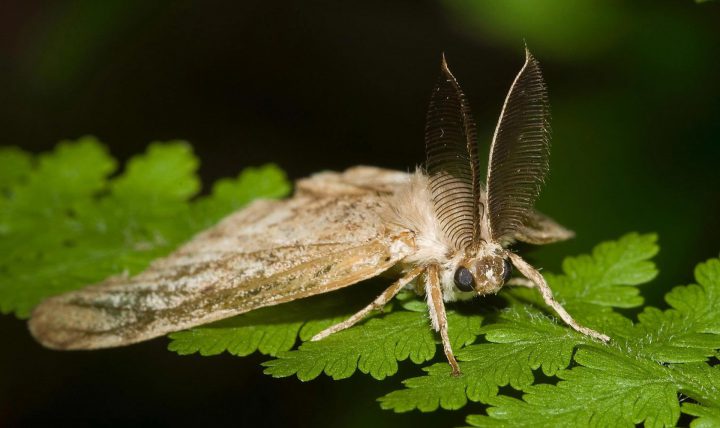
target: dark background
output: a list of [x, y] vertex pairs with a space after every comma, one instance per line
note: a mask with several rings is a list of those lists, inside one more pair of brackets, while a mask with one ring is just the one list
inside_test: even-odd
[[[662, 305], [662, 296], [671, 286], [690, 282], [695, 263], [718, 255], [720, 206], [718, 195], [720, 140], [720, 3], [684, 1], [549, 0], [545, 1], [323, 1], [283, 2], [83, 0], [70, 2], [15, 1], [0, 4], [0, 145], [16, 145], [34, 152], [50, 150], [58, 140], [93, 134], [109, 145], [112, 154], [123, 160], [144, 150], [149, 141], [181, 138], [192, 142], [202, 162], [201, 174], [207, 186], [217, 178], [236, 175], [242, 167], [275, 161], [294, 179], [319, 170], [368, 164], [408, 170], [423, 161], [424, 113], [443, 51], [468, 96], [480, 128], [482, 144], [488, 143], [506, 91], [523, 61], [523, 39], [543, 65], [553, 108], [553, 151], [550, 177], [538, 207], [578, 232], [574, 241], [532, 251], [531, 258], [540, 266], [556, 271], [563, 256], [588, 251], [595, 243], [633, 231], [660, 233], [659, 277], [642, 290], [651, 304]], [[165, 351], [165, 339], [123, 349], [84, 353], [59, 353], [41, 349], [26, 333], [24, 322], [7, 315], [0, 318], [0, 426], [29, 426], [71, 421], [77, 425], [166, 425], [263, 422], [265, 426], [379, 426], [459, 425], [467, 413], [481, 410], [477, 403], [457, 412], [395, 414], [380, 410], [373, 399], [398, 386], [401, 379], [420, 372], [410, 364], [403, 364], [401, 374], [382, 384], [356, 374], [352, 379], [334, 383], [324, 377], [304, 385], [295, 379], [275, 380], [263, 375], [259, 364], [265, 357], [180, 357]]]

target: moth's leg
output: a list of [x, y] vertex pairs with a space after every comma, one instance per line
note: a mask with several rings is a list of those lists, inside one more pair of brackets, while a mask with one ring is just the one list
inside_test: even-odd
[[421, 274], [425, 268], [422, 267], [416, 267], [394, 283], [389, 287], [371, 303], [344, 321], [327, 328], [311, 338], [312, 341], [320, 340], [336, 332], [349, 328], [361, 320], [374, 310], [381, 309], [393, 298], [411, 281]]
[[458, 376], [461, 374], [459, 366], [454, 356], [448, 334], [448, 325], [440, 282], [439, 275], [439, 268], [437, 264], [430, 264], [426, 270], [426, 294], [430, 317], [434, 329], [440, 333], [443, 349], [447, 359], [452, 368], [452, 376]]
[[518, 286], [530, 288], [535, 288], [536, 286], [534, 282], [526, 278], [516, 277], [509, 279], [505, 284], [505, 285], [514, 286]]
[[516, 254], [509, 252], [508, 255], [515, 267], [526, 277], [533, 282], [540, 292], [546, 304], [552, 308], [560, 317], [565, 323], [575, 330], [586, 335], [600, 340], [606, 342], [610, 340], [608, 336], [586, 327], [582, 326], [575, 321], [569, 313], [565, 310], [561, 304], [554, 299], [551, 289], [540, 272], [533, 267]]

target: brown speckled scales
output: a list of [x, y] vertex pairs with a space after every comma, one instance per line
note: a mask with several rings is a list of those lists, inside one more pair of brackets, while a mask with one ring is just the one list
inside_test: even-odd
[[226, 218], [214, 227], [201, 233], [172, 254], [156, 261], [145, 272], [133, 277], [113, 277], [97, 285], [46, 300], [33, 313], [29, 326], [35, 337], [48, 347], [62, 349], [84, 349], [110, 347], [134, 343], [260, 308], [338, 289], [377, 275], [394, 265], [411, 251], [412, 239], [382, 222], [379, 214], [384, 208], [384, 195], [392, 193], [408, 174], [375, 168], [358, 167], [343, 173], [322, 173], [298, 182], [296, 196], [282, 201], [260, 200]]

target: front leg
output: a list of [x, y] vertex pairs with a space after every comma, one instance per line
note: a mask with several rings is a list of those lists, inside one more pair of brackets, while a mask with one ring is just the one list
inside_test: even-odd
[[[611, 339], [606, 335], [581, 325], [575, 321], [571, 315], [567, 312], [561, 304], [554, 299], [552, 291], [547, 283], [541, 273], [529, 264], [519, 256], [509, 251], [508, 255], [515, 267], [538, 288], [546, 304], [552, 308], [560, 317], [565, 323], [575, 330], [583, 334], [605, 342], [607, 342]], [[516, 284], [527, 286], [527, 283]]]
[[441, 286], [440, 287], [439, 268], [438, 264], [432, 264], [427, 266], [426, 271], [426, 284], [425, 284], [428, 308], [433, 328], [440, 333], [443, 349], [447, 359], [452, 368], [452, 376], [458, 376], [461, 374], [459, 366], [454, 356], [448, 334], [448, 326]]
[[318, 341], [336, 332], [347, 329], [363, 319], [374, 310], [380, 310], [406, 286], [411, 281], [421, 274], [424, 269], [420, 267], [416, 267], [403, 276], [389, 287], [371, 303], [344, 321], [329, 327], [312, 337], [311, 341]]

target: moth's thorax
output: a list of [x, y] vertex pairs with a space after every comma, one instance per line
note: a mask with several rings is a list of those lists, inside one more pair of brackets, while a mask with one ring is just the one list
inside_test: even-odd
[[405, 264], [418, 265], [424, 265], [432, 263], [443, 264], [456, 252], [450, 240], [446, 237], [436, 216], [428, 185], [428, 177], [419, 169], [410, 176], [408, 182], [393, 195], [389, 197], [386, 210], [382, 215], [384, 222], [410, 231], [414, 234], [415, 251], [404, 260]]
[[[503, 286], [506, 268], [505, 251], [501, 245], [490, 242], [482, 242], [474, 248], [455, 248], [451, 240], [444, 234], [440, 223], [436, 215], [428, 185], [428, 177], [421, 171], [417, 171], [410, 178], [407, 184], [388, 200], [388, 209], [383, 216], [384, 221], [411, 231], [414, 235], [415, 250], [403, 260], [404, 264], [412, 266], [432, 264], [438, 264], [440, 268], [440, 276], [444, 300], [449, 301], [468, 299], [478, 295], [495, 293]], [[475, 279], [474, 291], [462, 291], [456, 286], [454, 278], [456, 271], [461, 266], [467, 268]]]

